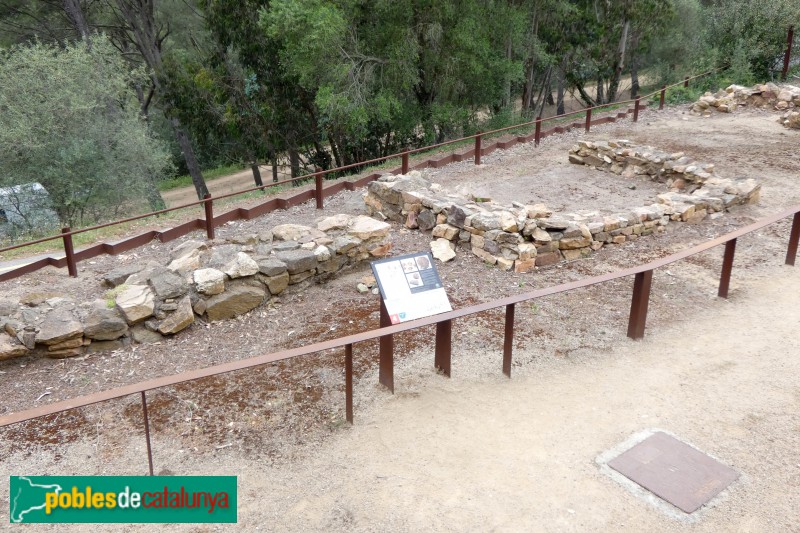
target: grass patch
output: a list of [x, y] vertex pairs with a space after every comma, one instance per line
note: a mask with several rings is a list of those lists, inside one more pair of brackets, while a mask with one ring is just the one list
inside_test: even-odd
[[[203, 171], [202, 173], [205, 180], [209, 181], [245, 170], [244, 166], [240, 163], [223, 166]], [[162, 180], [158, 182], [158, 188], [161, 192], [179, 188], [187, 187], [193, 185], [192, 180], [190, 175], [182, 175]]]
[[105, 304], [108, 309], [113, 309], [116, 305], [116, 297], [122, 292], [129, 287], [124, 283], [114, 288], [109, 290], [104, 293]]

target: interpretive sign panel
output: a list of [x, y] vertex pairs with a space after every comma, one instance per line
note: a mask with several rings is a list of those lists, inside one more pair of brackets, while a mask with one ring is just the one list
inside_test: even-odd
[[430, 253], [422, 252], [375, 261], [370, 264], [379, 286], [384, 303], [392, 324], [413, 320], [453, 310], [450, 303]]

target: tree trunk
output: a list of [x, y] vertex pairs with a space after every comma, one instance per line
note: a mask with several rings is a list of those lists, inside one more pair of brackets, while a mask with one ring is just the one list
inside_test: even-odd
[[589, 107], [593, 107], [598, 104], [586, 93], [585, 89], [581, 83], [577, 83], [575, 86], [578, 91], [581, 98], [585, 104]]
[[563, 68], [559, 66], [557, 73], [557, 90], [556, 115], [563, 115], [565, 112], [564, 100], [565, 88], [565, 78]]
[[[127, 31], [123, 32], [138, 49], [150, 70], [154, 89], [164, 95], [162, 80], [166, 78], [163, 67], [161, 47], [168, 34], [158, 28], [155, 21], [154, 4], [153, 0], [116, 0], [116, 5], [118, 9], [117, 15]], [[181, 124], [179, 118], [172, 116], [170, 120], [199, 199], [203, 199], [208, 191], [188, 134]], [[171, 116], [172, 102], [166, 101], [164, 107], [164, 112], [167, 117]], [[65, 2], [78, 2], [81, 0], [65, 0]]]
[[80, 0], [64, 0], [64, 9], [68, 17], [82, 40], [86, 43], [87, 47], [91, 48], [90, 31], [84, 15]]
[[254, 181], [256, 186], [261, 187], [263, 186], [262, 178], [259, 166], [257, 161], [253, 160], [251, 164], [251, 168], [253, 175]]
[[330, 129], [328, 132], [329, 145], [330, 145], [334, 160], [334, 166], [338, 167], [345, 166], [341, 158], [338, 145], [335, 136]]
[[535, 63], [531, 58], [525, 61], [525, 81], [523, 85], [522, 98], [522, 112], [527, 113], [531, 110], [533, 99], [534, 73]]
[[[506, 76], [506, 78], [504, 81], [504, 89], [502, 107], [505, 108], [511, 106], [511, 80], [510, 76]], [[511, 41], [510, 38], [507, 42], [506, 51], [506, 56], [510, 63], [512, 57], [512, 48]]]
[[596, 96], [595, 100], [598, 105], [601, 104], [606, 103], [604, 93], [604, 82], [602, 77], [598, 77], [597, 82]]
[[[298, 177], [300, 172], [300, 164], [299, 153], [296, 147], [290, 146], [288, 151], [289, 153], [290, 162], [291, 178], [294, 179]], [[293, 185], [297, 186], [299, 183], [293, 180]]]
[[204, 180], [190, 140], [180, 121], [177, 117], [173, 117], [171, 121], [174, 132], [191, 177], [194, 186], [199, 199], [203, 199], [209, 192]]
[[273, 149], [270, 154], [271, 167], [272, 173], [272, 178], [273, 182], [279, 182], [278, 164], [277, 155], [275, 150]]
[[640, 36], [638, 32], [634, 32], [631, 37], [630, 49], [631, 53], [631, 62], [630, 66], [631, 72], [631, 98], [634, 99], [639, 94], [640, 86], [638, 76], [639, 58], [637, 53], [637, 49], [639, 44]]
[[607, 99], [608, 103], [613, 102], [616, 98], [624, 65], [624, 60], [626, 47], [630, 25], [630, 21], [626, 19], [623, 25], [622, 33], [615, 58], [614, 63], [614, 72], [610, 81], [608, 90]]

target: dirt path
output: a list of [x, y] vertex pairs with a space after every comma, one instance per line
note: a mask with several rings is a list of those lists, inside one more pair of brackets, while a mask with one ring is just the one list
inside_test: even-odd
[[[796, 531], [800, 464], [800, 367], [796, 295], [800, 290], [800, 272], [789, 267], [772, 267], [777, 279], [757, 283], [740, 292], [729, 302], [718, 300], [691, 323], [691, 341], [687, 342], [687, 323], [648, 332], [644, 341], [624, 341], [610, 351], [569, 359], [550, 358], [530, 347], [540, 365], [519, 370], [510, 382], [499, 374], [499, 362], [493, 352], [456, 352], [452, 379], [434, 375], [427, 360], [402, 368], [398, 394], [385, 401], [379, 410], [361, 414], [352, 430], [313, 452], [306, 460], [252, 473], [243, 480], [250, 491], [269, 493], [269, 498], [254, 498], [240, 509], [251, 525], [268, 518], [273, 530], [422, 531]], [[706, 508], [689, 518], [679, 511], [663, 511], [604, 475], [594, 458], [636, 433], [649, 428], [664, 428], [741, 472], [741, 479]], [[485, 365], [475, 360], [490, 360], [496, 371], [484, 376]]]
[[[208, 189], [212, 196], [216, 196], [246, 189], [255, 186], [252, 170], [243, 170], [243, 171], [206, 181]], [[186, 204], [197, 200], [197, 196], [193, 186], [170, 189], [161, 193], [167, 207], [171, 207]], [[272, 181], [271, 166], [260, 166], [263, 183], [268, 184]], [[279, 172], [279, 179], [286, 179], [291, 176], [285, 173]]]
[[[771, 265], [771, 276], [737, 291], [730, 301], [714, 300], [690, 321], [649, 330], [643, 341], [620, 340], [611, 350], [589, 350], [571, 357], [557, 357], [533, 344], [517, 349], [515, 358], [531, 362], [515, 369], [512, 381], [501, 375], [497, 347], [455, 350], [450, 380], [433, 372], [430, 353], [403, 359], [395, 371], [397, 395], [392, 396], [375, 386], [374, 372], [360, 382], [355, 425], [323, 441], [286, 447], [273, 459], [254, 458], [229, 448], [198, 455], [156, 434], [156, 461], [162, 472], [239, 476], [239, 522], [235, 527], [163, 526], [164, 530], [189, 531], [687, 531], [796, 531], [800, 462], [800, 367], [796, 295], [800, 290], [800, 270]], [[596, 462], [597, 456], [643, 430], [656, 428], [671, 432], [736, 469], [742, 477], [705, 508], [689, 517], [611, 479]], [[84, 472], [82, 458], [102, 454], [107, 441], [99, 421], [96, 437], [60, 445], [59, 474]], [[131, 473], [128, 466], [142, 463], [142, 438], [135, 438], [125, 448], [109, 449], [111, 462], [98, 469], [97, 474]], [[5, 459], [3, 474], [47, 472], [51, 454], [15, 453]], [[30, 529], [56, 531], [147, 531], [147, 526], [97, 526]], [[7, 501], [7, 486], [0, 485], [0, 500]]]

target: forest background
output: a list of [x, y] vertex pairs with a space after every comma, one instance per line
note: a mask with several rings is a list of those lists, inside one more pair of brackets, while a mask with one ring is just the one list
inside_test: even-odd
[[[199, 199], [208, 192], [205, 179], [233, 168], [251, 167], [256, 185], [264, 183], [259, 166], [270, 165], [274, 181], [283, 167], [295, 178], [316, 168], [333, 168], [528, 120], [539, 115], [547, 104], [562, 114], [567, 98], [591, 106], [635, 97], [645, 89], [676, 81], [688, 73], [722, 69], [689, 90], [671, 90], [670, 102], [693, 100], [702, 90], [773, 80], [782, 63], [788, 27], [800, 25], [800, 2], [787, 0], [481, 0], [0, 0], [0, 226], [6, 221], [5, 239], [18, 239], [49, 226], [90, 224], [163, 207], [159, 189], [185, 182], [192, 183]], [[33, 215], [52, 212], [51, 220]], [[41, 183], [47, 194], [31, 187]]]

